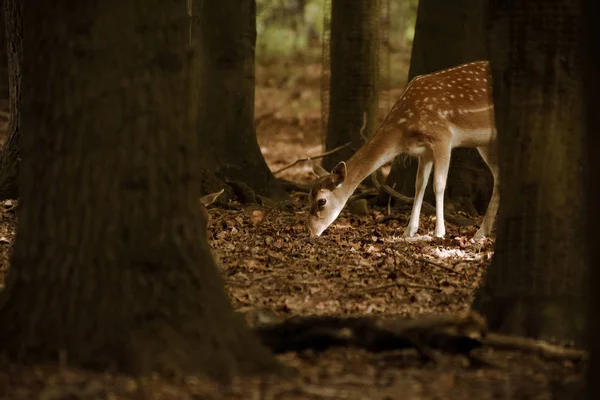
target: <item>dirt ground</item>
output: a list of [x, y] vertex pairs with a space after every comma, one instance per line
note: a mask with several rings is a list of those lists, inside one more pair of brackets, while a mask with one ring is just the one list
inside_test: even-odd
[[[222, 271], [234, 308], [242, 313], [262, 308], [283, 316], [304, 315], [323, 315], [403, 317], [468, 310], [472, 297], [493, 255], [493, 240], [476, 243], [469, 241], [477, 226], [458, 228], [447, 222], [447, 238], [443, 240], [429, 238], [434, 226], [434, 217], [422, 216], [419, 240], [405, 241], [401, 233], [408, 219], [409, 209], [371, 209], [367, 216], [354, 215], [346, 210], [321, 238], [308, 238], [303, 222], [306, 217], [306, 195], [295, 192], [290, 202], [273, 208], [235, 203], [210, 208], [209, 240]], [[0, 399], [326, 399], [580, 399], [583, 383], [582, 366], [566, 361], [551, 361], [535, 355], [485, 348], [475, 351], [488, 365], [472, 366], [463, 355], [443, 356], [436, 361], [423, 364], [412, 350], [373, 354], [354, 349], [333, 349], [320, 353], [309, 351], [278, 356], [282, 361], [298, 370], [295, 378], [242, 379], [227, 388], [194, 378], [167, 381], [154, 377], [136, 380], [125, 377], [64, 368], [60, 366], [4, 367], [0, 370]], [[258, 140], [267, 162], [273, 172], [297, 159], [321, 153], [318, 66], [308, 66], [291, 73], [285, 69], [257, 69], [256, 111]], [[12, 201], [0, 204], [0, 277], [7, 270], [9, 253], [14, 239], [16, 218]], [[301, 163], [277, 176], [305, 184], [313, 178], [307, 163]]]

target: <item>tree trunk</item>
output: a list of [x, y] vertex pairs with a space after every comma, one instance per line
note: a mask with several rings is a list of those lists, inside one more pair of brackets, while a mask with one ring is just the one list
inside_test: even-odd
[[[455, 66], [472, 61], [489, 59], [485, 41], [484, 28], [486, 13], [486, 0], [462, 0], [458, 1], [436, 0], [419, 0], [418, 11], [409, 74], [409, 81], [416, 76]], [[449, 170], [445, 204], [472, 214], [484, 212], [489, 202], [493, 185], [493, 177], [487, 166], [475, 149], [460, 148], [453, 151], [450, 170]], [[391, 186], [395, 184], [398, 191], [408, 196], [414, 196], [417, 160], [398, 157], [395, 161], [386, 183]], [[426, 200], [434, 202], [432, 184], [430, 180], [426, 193]]]
[[373, 133], [378, 123], [378, 95], [379, 65], [378, 60], [379, 38], [379, 14], [381, 0], [355, 1], [333, 0], [331, 15], [331, 32], [330, 47], [331, 71], [328, 124], [327, 125], [326, 150], [331, 150], [348, 142], [352, 142], [352, 148], [346, 148], [322, 159], [324, 168], [331, 169], [340, 161], [348, 159], [364, 142], [360, 132], [363, 121], [363, 116], [366, 112], [366, 125], [363, 134], [367, 137]]
[[5, 14], [4, 7], [0, 7], [0, 99], [7, 99], [9, 95], [8, 65], [7, 50], [6, 21], [5, 23], [6, 18]]
[[584, 336], [587, 302], [587, 276], [584, 222], [584, 196], [581, 175], [583, 162], [583, 112], [581, 96], [581, 77], [578, 32], [581, 22], [579, 3], [568, 0], [539, 0], [524, 2], [509, 2], [494, 0], [490, 2], [490, 46], [498, 135], [501, 184], [502, 192], [495, 254], [484, 283], [477, 293], [474, 306], [485, 314], [492, 330], [538, 338], [582, 341]]
[[254, 123], [254, 102], [256, 23], [255, 0], [198, 0], [193, 3], [192, 44], [201, 56], [201, 65], [198, 70], [199, 94], [209, 100], [198, 105], [199, 113], [199, 143], [201, 151], [201, 166], [211, 171], [224, 180], [242, 182], [246, 184], [259, 194], [282, 199], [286, 195], [279, 186], [264, 160], [257, 141]]
[[7, 138], [0, 153], [0, 200], [18, 198], [18, 180], [21, 142], [20, 133], [21, 76], [20, 67], [22, 63], [22, 23], [21, 0], [4, 0], [4, 16], [6, 28], [6, 45], [8, 64], [8, 72], [10, 117]]
[[[18, 232], [5, 289], [0, 293], [0, 319], [9, 322], [0, 326], [0, 352], [14, 362], [35, 363], [54, 362], [63, 354], [71, 365], [144, 374], [152, 371], [181, 374], [202, 374], [225, 379], [234, 374], [274, 370], [277, 362], [232, 310], [206, 240], [199, 197], [198, 135], [194, 134], [198, 104], [192, 104], [196, 65], [190, 65], [186, 9], [181, 3], [152, 0], [88, 2], [59, 1], [35, 3], [29, 0], [24, 2], [24, 26], [28, 27], [23, 43], [25, 54], [34, 54], [23, 67], [23, 139], [21, 171], [21, 205]], [[208, 104], [215, 99], [203, 97], [199, 100]]]
[[587, 348], [591, 352], [590, 365], [587, 371], [588, 390], [590, 399], [596, 399], [600, 398], [600, 344], [597, 338], [600, 337], [600, 322], [598, 318], [600, 311], [600, 271], [598, 267], [600, 263], [600, 252], [592, 250], [600, 243], [600, 206], [600, 187], [597, 180], [600, 175], [600, 158], [597, 153], [600, 148], [600, 136], [597, 131], [600, 124], [600, 115], [597, 108], [597, 97], [600, 92], [600, 78], [598, 74], [600, 67], [600, 26], [597, 21], [600, 16], [600, 4], [595, 0], [584, 0], [582, 9], [583, 21], [583, 50], [582, 75], [584, 83], [583, 88], [583, 96], [585, 104], [585, 128], [584, 147], [587, 151], [585, 155], [587, 162], [584, 166], [584, 181], [586, 185], [587, 203], [585, 209], [587, 213], [587, 253], [590, 278], [586, 288], [591, 298], [587, 321], [588, 327]]

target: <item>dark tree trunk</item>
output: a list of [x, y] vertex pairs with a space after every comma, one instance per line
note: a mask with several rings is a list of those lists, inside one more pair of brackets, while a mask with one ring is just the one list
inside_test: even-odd
[[88, 2], [58, 1], [40, 3], [28, 0], [24, 2], [24, 53], [33, 55], [23, 67], [23, 141], [21, 171], [21, 205], [18, 232], [5, 289], [0, 294], [0, 317], [4, 322], [0, 327], [0, 352], [14, 362], [39, 363], [56, 361], [61, 353], [71, 365], [141, 374], [153, 371], [181, 374], [202, 374], [225, 379], [234, 374], [273, 370], [277, 362], [232, 310], [206, 240], [199, 196], [198, 137], [194, 130], [198, 105], [191, 103], [196, 66], [187, 52], [188, 35], [186, 10], [181, 3], [153, 0]]
[[4, 0], [4, 16], [6, 28], [6, 46], [8, 65], [9, 100], [10, 108], [10, 120], [6, 140], [0, 154], [0, 200], [9, 199], [16, 199], [18, 195], [18, 179], [20, 155], [20, 115], [21, 93], [21, 68], [23, 54], [22, 49], [22, 25], [21, 0]]
[[285, 196], [268, 167], [262, 155], [257, 141], [254, 123], [254, 104], [256, 19], [255, 0], [199, 0], [194, 2], [192, 30], [192, 44], [201, 56], [201, 67], [197, 70], [200, 96], [208, 100], [198, 104], [199, 114], [199, 143], [201, 151], [201, 166], [226, 180], [245, 183], [259, 194], [279, 198]]
[[7, 40], [6, 31], [5, 14], [4, 7], [0, 7], [0, 99], [7, 99], [9, 95], [8, 65], [7, 50]]
[[502, 180], [498, 230], [495, 254], [484, 283], [477, 293], [474, 306], [485, 314], [492, 330], [539, 338], [584, 341], [588, 295], [587, 288], [586, 244], [584, 226], [584, 194], [581, 175], [585, 160], [583, 152], [583, 110], [578, 28], [582, 25], [579, 4], [569, 0], [539, 0], [523, 2], [492, 0], [490, 4], [490, 46], [499, 147], [500, 173]]
[[[433, 72], [472, 61], [489, 59], [485, 41], [484, 28], [486, 13], [486, 0], [461, 0], [457, 1], [437, 0], [419, 0], [418, 11], [409, 74], [409, 81], [416, 76]], [[487, 166], [475, 149], [458, 148], [453, 151], [448, 178], [445, 204], [472, 214], [484, 212], [489, 202], [493, 185], [493, 177]], [[398, 191], [408, 196], [414, 196], [417, 160], [399, 157], [395, 161], [386, 182], [391, 186], [395, 184]], [[426, 200], [434, 202], [432, 183], [430, 180], [426, 193]]]
[[[326, 149], [330, 150], [351, 141], [353, 150], [361, 147], [364, 141], [360, 134], [364, 114], [366, 113], [366, 125], [363, 134], [367, 137], [373, 133], [378, 123], [378, 95], [379, 65], [378, 60], [379, 38], [379, 14], [381, 0], [357, 1], [332, 0], [330, 49], [331, 69], [329, 114], [327, 126]], [[323, 159], [323, 166], [329, 170], [340, 161], [349, 159], [354, 152], [351, 148], [346, 148]]]
[[600, 4], [595, 0], [583, 0], [582, 5], [584, 43], [582, 68], [584, 82], [583, 89], [586, 117], [584, 148], [588, 150], [585, 155], [587, 159], [586, 170], [584, 170], [584, 179], [587, 191], [587, 202], [586, 206], [588, 246], [587, 251], [589, 272], [591, 277], [586, 289], [591, 293], [591, 301], [588, 310], [588, 328], [587, 347], [591, 353], [591, 364], [588, 370], [589, 398], [594, 399], [600, 398], [600, 345], [600, 322], [598, 316], [600, 312], [600, 271], [598, 267], [600, 263], [600, 252], [592, 250], [600, 243], [600, 206], [600, 187], [597, 182], [600, 175], [600, 158], [597, 153], [600, 148], [600, 136], [597, 131], [600, 124], [600, 113], [598, 113], [598, 93], [600, 93], [600, 78], [597, 73], [600, 69], [600, 26], [597, 21], [600, 16]]

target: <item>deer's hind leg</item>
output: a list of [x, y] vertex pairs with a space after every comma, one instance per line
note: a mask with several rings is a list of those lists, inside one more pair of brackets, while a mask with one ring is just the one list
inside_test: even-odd
[[436, 204], [436, 221], [434, 235], [441, 238], [445, 237], [444, 206], [444, 196], [450, 162], [452, 148], [449, 143], [440, 143], [433, 147], [434, 167], [434, 189]]
[[478, 150], [481, 156], [491, 170], [494, 180], [493, 191], [481, 226], [474, 236], [474, 239], [479, 239], [490, 235], [494, 224], [499, 205], [499, 171], [497, 151], [496, 141], [494, 140], [489, 146], [479, 147]]

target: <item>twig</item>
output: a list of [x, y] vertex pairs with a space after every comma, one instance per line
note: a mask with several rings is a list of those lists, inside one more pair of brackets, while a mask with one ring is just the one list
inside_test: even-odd
[[575, 361], [586, 360], [588, 356], [587, 352], [582, 350], [566, 348], [551, 344], [545, 341], [528, 338], [504, 335], [495, 333], [488, 333], [483, 340], [483, 344], [496, 348], [508, 350], [517, 350], [536, 354], [544, 357], [550, 359], [566, 360]]
[[315, 156], [298, 159], [295, 161], [273, 172], [274, 176], [275, 175], [284, 171], [292, 167], [301, 162], [306, 162], [312, 159], [318, 159], [334, 153], [343, 149], [349, 146], [350, 146], [351, 142], [349, 142], [330, 150]]
[[364, 135], [364, 131], [366, 127], [367, 117], [367, 113], [365, 112], [363, 112], [362, 124], [359, 133], [360, 135], [363, 140], [363, 142], [365, 142], [369, 139]]
[[430, 260], [420, 257], [422, 258], [417, 258], [416, 261], [418, 261], [426, 263], [445, 270], [454, 274], [458, 274], [453, 268], [443, 264]]
[[[390, 216], [391, 214], [391, 201], [392, 197], [390, 194], [388, 198], [387, 209], [387, 216]], [[395, 182], [392, 188], [393, 189], [395, 189], [396, 184]]]

